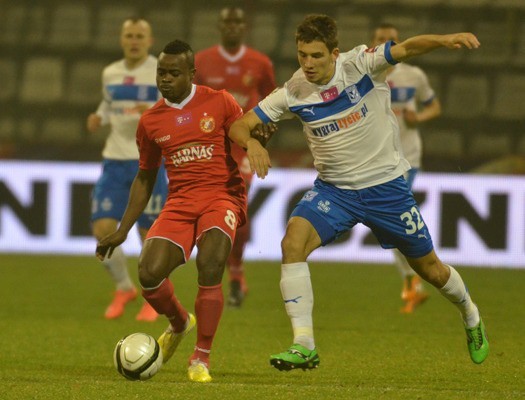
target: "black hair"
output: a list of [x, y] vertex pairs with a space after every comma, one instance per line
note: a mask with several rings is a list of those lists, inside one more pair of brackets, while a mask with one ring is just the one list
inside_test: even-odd
[[163, 53], [168, 54], [175, 55], [182, 54], [186, 54], [189, 65], [192, 70], [195, 66], [194, 57], [194, 53], [190, 45], [186, 42], [177, 39], [166, 44], [162, 51]]

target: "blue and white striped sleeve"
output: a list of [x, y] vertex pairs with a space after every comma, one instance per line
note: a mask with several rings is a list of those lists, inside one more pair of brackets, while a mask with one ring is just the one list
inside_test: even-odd
[[253, 110], [261, 120], [263, 123], [267, 123], [271, 121], [275, 122], [293, 117], [289, 110], [286, 94], [286, 87], [282, 87], [276, 89], [259, 103]]

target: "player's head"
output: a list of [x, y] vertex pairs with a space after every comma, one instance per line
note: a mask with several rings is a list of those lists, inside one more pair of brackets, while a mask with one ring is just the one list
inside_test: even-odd
[[124, 21], [121, 30], [120, 43], [123, 50], [125, 59], [130, 62], [138, 62], [144, 59], [148, 56], [150, 47], [151, 47], [153, 42], [152, 31], [150, 25], [146, 20], [139, 18], [129, 18]]
[[296, 33], [296, 40], [299, 63], [308, 81], [314, 83], [321, 85], [328, 83], [332, 77], [335, 71], [335, 63], [339, 53], [336, 20], [326, 15], [314, 14], [307, 16], [297, 28]]
[[234, 48], [238, 47], [243, 43], [246, 30], [246, 22], [244, 12], [241, 8], [235, 7], [226, 7], [221, 10], [219, 16], [219, 23], [218, 25], [221, 36], [221, 44], [227, 48]]
[[183, 100], [190, 94], [192, 87], [192, 83], [195, 73], [194, 53], [189, 44], [180, 40], [175, 40], [166, 45], [158, 58], [156, 78], [157, 86], [164, 98], [174, 103], [179, 103]]
[[399, 40], [398, 31], [395, 25], [388, 23], [381, 23], [374, 29], [372, 37], [372, 47], [377, 46], [391, 40], [398, 42]]

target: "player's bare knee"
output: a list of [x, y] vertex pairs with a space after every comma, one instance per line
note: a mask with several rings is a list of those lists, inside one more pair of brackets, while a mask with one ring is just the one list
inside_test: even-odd
[[198, 281], [199, 285], [204, 286], [212, 286], [220, 284], [222, 281], [222, 277], [224, 272], [225, 266], [224, 261], [222, 264], [216, 260], [213, 262], [204, 263], [200, 262], [197, 262], [198, 276]]
[[158, 286], [167, 276], [163, 273], [163, 269], [158, 266], [139, 261], [139, 266], [138, 273], [139, 281], [142, 287], [146, 288], [150, 288]]
[[116, 230], [118, 225], [118, 221], [112, 218], [101, 218], [93, 221], [91, 229], [92, 229], [93, 236], [99, 240], [112, 233]]
[[305, 257], [305, 248], [304, 244], [297, 240], [293, 238], [293, 235], [287, 235], [281, 240], [281, 248], [283, 257], [283, 261], [286, 263], [291, 262], [295, 262], [304, 261]]

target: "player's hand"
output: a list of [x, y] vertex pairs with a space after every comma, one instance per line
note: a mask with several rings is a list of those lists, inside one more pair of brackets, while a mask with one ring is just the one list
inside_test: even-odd
[[97, 243], [96, 252], [96, 256], [99, 260], [103, 261], [107, 254], [107, 258], [111, 258], [114, 249], [124, 242], [128, 235], [117, 230], [113, 233], [107, 236], [102, 239]]
[[133, 110], [133, 111], [138, 113], [141, 114], [145, 112], [146, 110], [150, 108], [150, 105], [146, 103], [140, 103], [131, 109]]
[[247, 141], [247, 155], [251, 168], [252, 172], [256, 173], [258, 177], [264, 179], [268, 173], [269, 168], [271, 168], [271, 162], [267, 150], [262, 146], [258, 140], [252, 138]]
[[403, 112], [403, 118], [408, 128], [415, 128], [419, 122], [417, 113], [416, 112], [412, 110], [404, 109]]
[[258, 124], [250, 133], [251, 137], [258, 140], [260, 144], [264, 147], [266, 147], [266, 145], [273, 135], [277, 130], [277, 126], [274, 122], [270, 122], [267, 124]]
[[453, 34], [443, 35], [444, 40], [443, 45], [448, 48], [453, 49], [458, 49], [462, 47], [465, 47], [469, 49], [475, 49], [480, 47], [480, 43], [475, 35], [471, 33], [457, 33]]
[[86, 125], [87, 129], [90, 133], [94, 133], [95, 132], [101, 127], [102, 123], [102, 118], [98, 115], [95, 113], [93, 113], [88, 116]]

